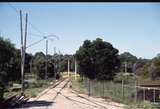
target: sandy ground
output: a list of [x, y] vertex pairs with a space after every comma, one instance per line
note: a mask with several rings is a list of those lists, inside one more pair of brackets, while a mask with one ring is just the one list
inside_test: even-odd
[[[64, 81], [54, 88], [50, 89], [47, 89], [41, 93], [38, 97], [34, 98], [32, 98], [20, 109], [125, 109], [123, 104], [121, 104], [109, 101], [105, 101], [104, 99], [100, 98], [89, 97], [88, 95], [83, 94], [79, 94], [71, 89], [70, 86], [70, 82], [67, 83], [68, 80], [67, 78], [65, 81]], [[66, 86], [66, 87], [62, 89], [66, 83], [68, 84]]]

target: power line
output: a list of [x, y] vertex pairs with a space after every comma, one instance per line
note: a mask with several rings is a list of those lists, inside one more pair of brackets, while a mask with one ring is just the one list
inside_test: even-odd
[[37, 41], [26, 47], [27, 48], [28, 48], [44, 40], [45, 39], [47, 39], [45, 37], [41, 39], [42, 40]]
[[[37, 27], [30, 22], [28, 20], [28, 24], [35, 30], [42, 35], [40, 36], [43, 37], [44, 35], [44, 33], [40, 31]], [[8, 3], [8, 4], [13, 10], [19, 14], [19, 10], [14, 7], [11, 3]], [[26, 18], [22, 16], [24, 19]]]
[[32, 36], [41, 37], [42, 39], [43, 36], [38, 34], [32, 33], [29, 32], [28, 34]]

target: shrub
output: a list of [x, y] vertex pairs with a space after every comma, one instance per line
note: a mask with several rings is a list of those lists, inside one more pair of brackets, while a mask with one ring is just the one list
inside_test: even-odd
[[115, 75], [115, 76], [113, 81], [119, 83], [123, 82], [121, 81], [124, 80], [124, 83], [128, 83], [132, 81], [133, 79], [134, 81], [134, 77], [131, 73], [127, 73], [122, 72], [118, 73]]

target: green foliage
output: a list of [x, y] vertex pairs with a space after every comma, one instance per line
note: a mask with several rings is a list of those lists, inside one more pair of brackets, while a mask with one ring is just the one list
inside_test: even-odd
[[9, 72], [8, 70], [10, 61], [14, 54], [14, 49], [15, 51], [14, 44], [11, 43], [9, 39], [3, 39], [1, 36], [0, 38], [0, 90], [1, 88], [0, 93], [0, 99], [4, 98], [3, 97], [4, 86], [6, 85], [8, 81], [7, 80], [7, 76]]
[[90, 40], [85, 40], [82, 46], [80, 46], [79, 50], [77, 50], [75, 55], [78, 62], [79, 69], [80, 75], [84, 75], [90, 78], [91, 79], [113, 79], [113, 77], [115, 73], [119, 68], [120, 64], [120, 62], [118, 58], [118, 50], [111, 45], [110, 43], [106, 42], [99, 38], [96, 39], [91, 42]]
[[[74, 59], [73, 55], [66, 54], [64, 55], [60, 55], [56, 54], [58, 55], [53, 57], [56, 57], [54, 58], [56, 61], [58, 65], [59, 63], [59, 68], [61, 73], [62, 72], [68, 71], [68, 58], [70, 62], [70, 71], [74, 71]], [[59, 59], [59, 60], [58, 61], [58, 59]]]
[[137, 60], [137, 57], [128, 52], [125, 52], [121, 54], [120, 53], [119, 58], [121, 62], [121, 72], [122, 70], [124, 73], [125, 65], [124, 63], [127, 62], [127, 72], [133, 72], [132, 69], [134, 64]]
[[145, 102], [140, 102], [133, 105], [129, 105], [128, 108], [129, 109], [138, 109], [136, 108], [140, 109], [138, 108], [143, 109], [159, 109], [159, 108], [155, 106], [151, 103], [148, 101], [143, 101]]
[[33, 61], [34, 65], [34, 71], [35, 71], [37, 75], [37, 79], [44, 79], [45, 75], [45, 55], [41, 52], [37, 52], [39, 53], [36, 53]]
[[149, 73], [152, 80], [160, 79], [160, 57], [156, 57], [152, 59], [152, 62], [149, 68]]
[[114, 80], [112, 81], [116, 82], [121, 83], [122, 81], [123, 80], [125, 84], [131, 82], [135, 80], [135, 76], [134, 78], [133, 74], [129, 73], [119, 72], [121, 73], [117, 73], [114, 77]]
[[133, 72], [138, 75], [142, 72], [138, 71], [143, 67], [145, 67], [143, 66], [149, 62], [149, 59], [144, 59], [140, 58], [134, 63], [133, 68]]
[[[42, 53], [44, 52], [37, 52], [34, 57], [33, 59], [34, 69], [35, 74], [36, 72], [37, 78], [38, 79], [45, 79], [45, 72], [46, 60], [46, 56]], [[48, 78], [53, 77], [55, 72], [55, 60], [51, 57], [53, 56], [47, 55], [47, 74]]]
[[138, 75], [146, 79], [149, 78], [153, 80], [155, 80], [160, 79], [160, 58], [158, 54], [156, 57], [150, 60], [145, 60], [147, 59], [143, 60], [141, 59], [140, 61], [140, 59], [135, 63], [134, 68], [134, 72]]
[[6, 67], [8, 62], [9, 62], [11, 58], [14, 54], [14, 49], [15, 51], [14, 44], [11, 43], [9, 39], [3, 39], [1, 36], [0, 38], [0, 55], [1, 53], [0, 58], [0, 70], [5, 70], [5, 66]]

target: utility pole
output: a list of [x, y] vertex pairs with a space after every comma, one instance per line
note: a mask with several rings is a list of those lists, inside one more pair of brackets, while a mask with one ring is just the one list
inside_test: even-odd
[[59, 50], [59, 54], [58, 65], [58, 70], [59, 72], [58, 73], [60, 74], [60, 69], [61, 65], [60, 60], [60, 54], [61, 54]]
[[22, 22], [22, 12], [20, 9], [20, 23], [21, 37], [21, 86], [22, 84], [21, 89], [21, 95], [24, 95], [24, 71], [25, 57], [26, 44], [27, 32], [27, 27], [28, 19], [28, 15], [26, 12], [25, 26], [25, 32], [24, 36], [25, 34], [24, 43], [23, 42], [23, 29], [22, 25], [23, 27]]
[[22, 84], [21, 89], [21, 95], [23, 95], [23, 82], [24, 84], [23, 79], [24, 68], [23, 63], [23, 33], [22, 20], [22, 13], [20, 9], [20, 23], [21, 37], [21, 86]]
[[54, 54], [56, 54], [56, 47], [54, 47]]
[[69, 76], [69, 69], [70, 71], [69, 66], [69, 58], [68, 61], [68, 78]]
[[125, 63], [125, 73], [127, 73], [127, 60]]
[[76, 57], [75, 60], [75, 81], [77, 78], [77, 66]]
[[[56, 81], [56, 60], [54, 58], [54, 77]], [[53, 53], [54, 57], [56, 53], [56, 47], [54, 47], [54, 55]]]
[[48, 51], [48, 40], [46, 38], [46, 59], [45, 72], [45, 80], [47, 80], [47, 67], [48, 57], [47, 59]]

